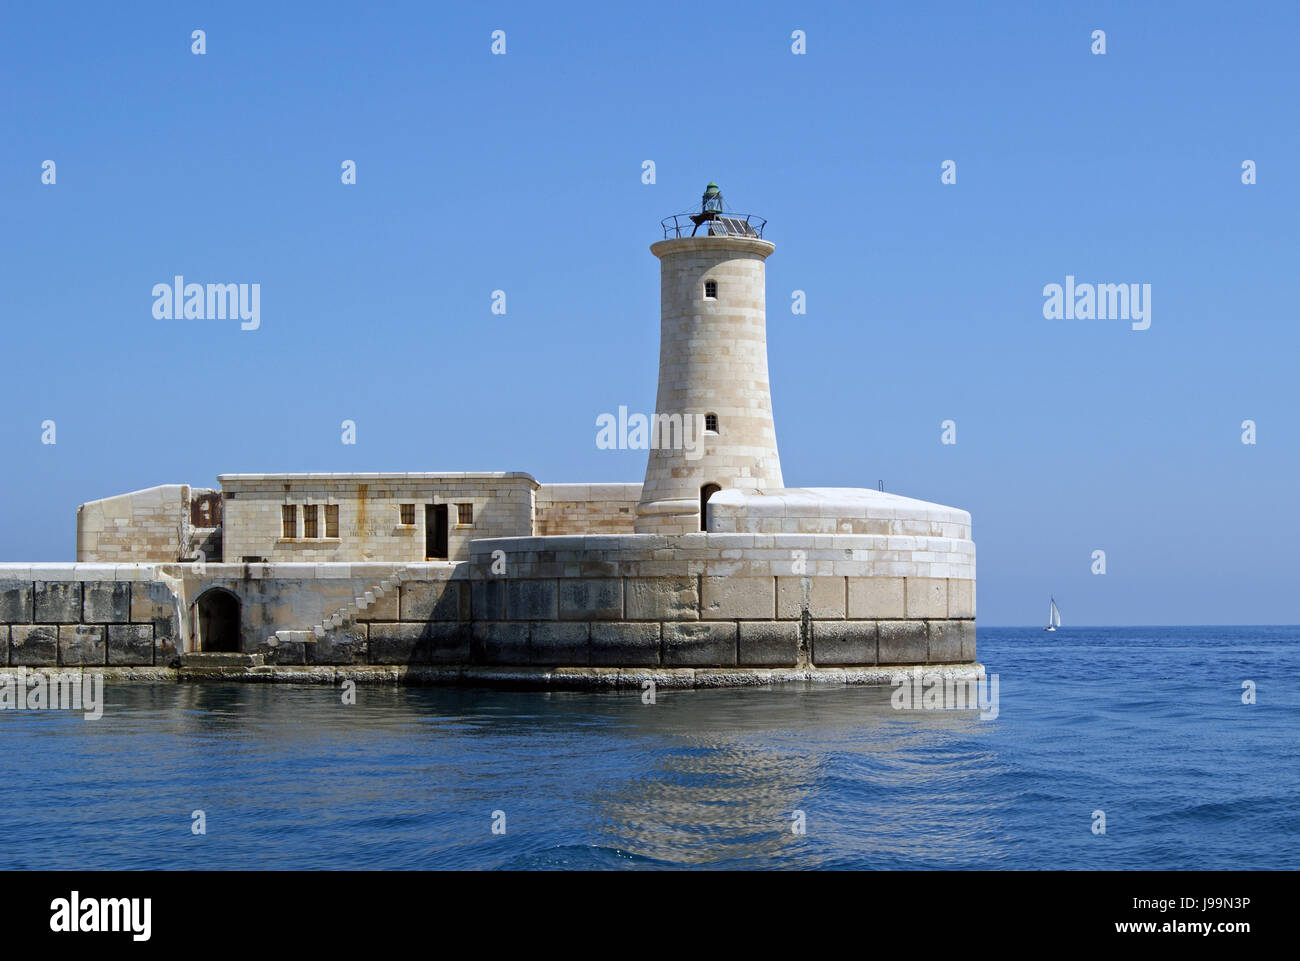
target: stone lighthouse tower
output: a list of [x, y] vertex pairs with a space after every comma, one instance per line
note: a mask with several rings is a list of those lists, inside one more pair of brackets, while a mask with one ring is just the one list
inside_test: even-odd
[[719, 188], [711, 183], [703, 196], [700, 213], [670, 216], [663, 223], [666, 238], [650, 247], [661, 263], [661, 336], [656, 421], [673, 423], [676, 414], [684, 424], [685, 438], [654, 430], [635, 526], [636, 533], [680, 534], [706, 530], [708, 498], [723, 489], [770, 490], [783, 488], [769, 388], [765, 319], [765, 261], [775, 246], [762, 238], [762, 218], [723, 212]]

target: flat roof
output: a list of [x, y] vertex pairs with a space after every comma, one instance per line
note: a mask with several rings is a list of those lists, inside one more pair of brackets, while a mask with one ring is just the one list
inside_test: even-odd
[[365, 472], [361, 473], [341, 472], [299, 472], [289, 473], [222, 474], [217, 476], [218, 483], [271, 481], [284, 482], [331, 480], [464, 480], [478, 480], [519, 479], [537, 483], [536, 479], [526, 472]]

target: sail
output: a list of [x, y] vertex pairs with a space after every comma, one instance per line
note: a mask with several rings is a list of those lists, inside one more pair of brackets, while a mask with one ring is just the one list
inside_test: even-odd
[[1053, 598], [1050, 603], [1049, 618], [1049, 626], [1054, 627], [1060, 627], [1061, 623], [1060, 612]]

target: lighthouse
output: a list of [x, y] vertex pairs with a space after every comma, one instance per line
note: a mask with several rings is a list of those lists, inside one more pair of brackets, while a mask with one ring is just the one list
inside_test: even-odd
[[[364, 678], [391, 666], [414, 682], [561, 687], [708, 687], [778, 683], [887, 684], [910, 666], [950, 683], [984, 676], [975, 658], [975, 553], [969, 512], [872, 488], [785, 486], [774, 426], [765, 328], [765, 264], [774, 249], [762, 218], [731, 212], [712, 182], [692, 211], [663, 219], [663, 237], [651, 245], [661, 273], [660, 361], [654, 422], [619, 407], [619, 440], [648, 452], [643, 483], [541, 483], [525, 472], [224, 474], [218, 490], [170, 484], [82, 505], [77, 513], [77, 564], [35, 574], [30, 564], [0, 572], [0, 620], [12, 609], [14, 649], [35, 666], [61, 664], [66, 653], [38, 616], [90, 598], [109, 579], [132, 597], [130, 623], [108, 625], [108, 662], [155, 670], [179, 657], [180, 671], [257, 681], [311, 678], [326, 665], [340, 677]], [[134, 582], [121, 581], [122, 564], [131, 564]]]
[[657, 435], [649, 453], [642, 494], [636, 510], [636, 533], [681, 534], [708, 530], [708, 499], [719, 490], [769, 491], [783, 488], [769, 386], [765, 310], [765, 262], [775, 245], [762, 237], [765, 221], [755, 216], [725, 212], [717, 184], [708, 184], [698, 213], [673, 215], [662, 222], [665, 237], [649, 248], [660, 261], [661, 281], [660, 358], [655, 419], [680, 417], [687, 430], [698, 424], [705, 433], [692, 444], [679, 443], [679, 438]]

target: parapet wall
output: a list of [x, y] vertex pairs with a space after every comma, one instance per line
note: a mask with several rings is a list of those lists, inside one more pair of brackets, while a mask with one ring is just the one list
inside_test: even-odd
[[[785, 534], [885, 535], [948, 539], [956, 543], [955, 551], [972, 553], [970, 515], [967, 511], [874, 490], [850, 488], [792, 488], [770, 491], [725, 490], [715, 494], [708, 503], [710, 532], [730, 533]], [[908, 546], [897, 549], [916, 551], [916, 547]]]
[[492, 579], [493, 552], [503, 553], [507, 578], [602, 576], [674, 576], [686, 574], [776, 576], [798, 575], [868, 578], [947, 578], [973, 582], [975, 577], [975, 546], [968, 538], [910, 534], [748, 534], [701, 532], [683, 535], [598, 535], [537, 538], [515, 537], [477, 540], [472, 543], [470, 561], [476, 579]]

